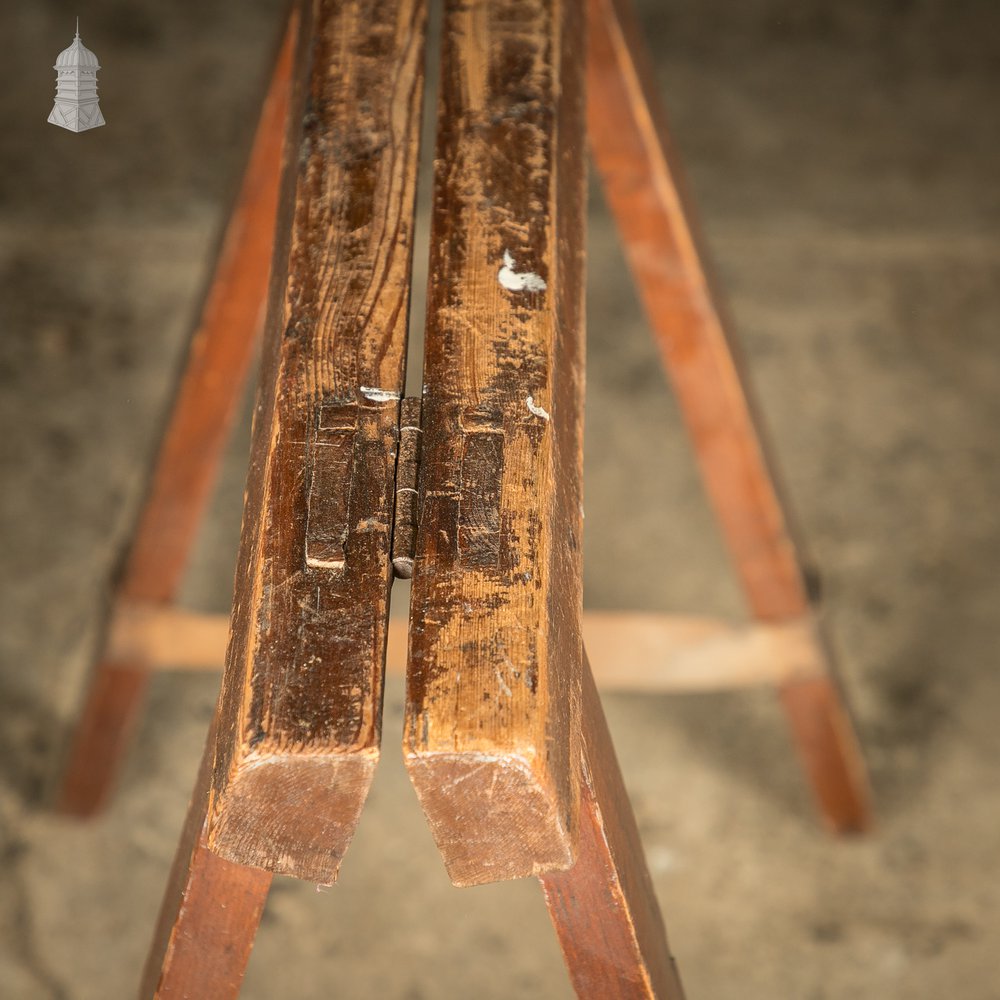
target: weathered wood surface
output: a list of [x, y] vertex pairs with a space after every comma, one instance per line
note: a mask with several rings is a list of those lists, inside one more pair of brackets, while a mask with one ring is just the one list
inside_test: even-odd
[[[595, 160], [665, 366], [670, 375], [694, 444], [702, 474], [754, 615], [766, 623], [805, 619], [809, 611], [808, 593], [788, 521], [760, 435], [760, 427], [721, 304], [705, 266], [689, 201], [685, 196], [655, 85], [629, 0], [588, 0], [588, 128]], [[869, 789], [861, 750], [834, 679], [830, 676], [786, 683], [780, 691], [797, 746], [828, 824], [840, 831], [861, 830], [870, 823]]]
[[[244, 180], [224, 235], [211, 284], [189, 346], [186, 363], [152, 471], [148, 489], [116, 589], [113, 605], [125, 602], [171, 603], [176, 595], [213, 486], [222, 450], [234, 421], [263, 316], [271, 258], [294, 43], [294, 18], [279, 54], [256, 132]], [[92, 814], [105, 803], [142, 708], [148, 675], [141, 662], [111, 664], [100, 660], [92, 677], [71, 748], [57, 803], [61, 811], [82, 816]]]
[[424, 379], [420, 522], [414, 571], [404, 744], [407, 767], [453, 882], [461, 885], [514, 877], [572, 864], [577, 805], [579, 668], [581, 663], [581, 461], [584, 208], [585, 198], [582, 7], [573, 0], [474, 3], [446, 2], [436, 155]]
[[[583, 636], [597, 684], [601, 690], [667, 692], [707, 691], [777, 684], [824, 675], [825, 663], [819, 656], [813, 619], [778, 624], [752, 623], [737, 625], [711, 618], [636, 612], [584, 611]], [[228, 637], [230, 617], [155, 606], [133, 605], [120, 607], [111, 625], [108, 646], [109, 661], [142, 662], [150, 669], [201, 671], [222, 669]], [[385, 672], [401, 676], [405, 674], [408, 622], [401, 618], [389, 618]]]
[[424, 6], [421, 0], [315, 0], [309, 3], [289, 140], [261, 377], [257, 401], [230, 643], [224, 676], [209, 828], [210, 847], [230, 860], [319, 882], [333, 881], [358, 819], [380, 751], [382, 677], [391, 568], [390, 545], [399, 401], [403, 387], [419, 121], [423, 78]]
[[140, 1000], [175, 998], [179, 1000], [233, 1000], [237, 998], [272, 879], [271, 873], [226, 861], [207, 848], [206, 828], [215, 730], [214, 724], [210, 733], [161, 908], [155, 933], [143, 972], [139, 994]]
[[578, 857], [572, 869], [541, 874], [540, 879], [575, 990], [580, 998], [657, 998], [661, 1000], [684, 1000], [678, 971], [670, 955], [664, 925], [643, 854], [641, 842], [596, 687], [588, 667], [583, 680], [581, 809]]

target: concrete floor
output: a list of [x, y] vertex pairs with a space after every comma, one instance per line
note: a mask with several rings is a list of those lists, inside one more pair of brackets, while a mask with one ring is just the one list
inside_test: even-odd
[[[678, 697], [616, 696], [605, 700], [657, 888], [691, 1000], [1000, 998], [1000, 781], [998, 638], [1000, 352], [994, 347], [1000, 308], [1000, 142], [994, 101], [1000, 85], [1000, 6], [925, 0], [647, 2], [641, 8], [662, 87], [796, 512], [825, 582], [825, 610], [873, 771], [880, 825], [868, 838], [835, 843], [818, 829], [774, 701], [768, 693]], [[160, 676], [113, 808], [84, 826], [53, 817], [45, 800], [77, 702], [106, 582], [135, 509], [142, 475], [251, 130], [267, 55], [280, 21], [282, 2], [34, 0], [0, 8], [5, 54], [0, 100], [0, 438], [3, 584], [0, 624], [0, 994], [6, 999], [108, 1000], [133, 994], [217, 689], [217, 678]], [[527, 881], [461, 891], [450, 887], [398, 758], [402, 689], [387, 687], [384, 760], [339, 884], [330, 890], [278, 879], [249, 968], [244, 997], [555, 998], [570, 993], [536, 884]], [[588, 605], [741, 615], [742, 608], [607, 218], [596, 196], [590, 226], [586, 591]], [[245, 427], [234, 442], [185, 594], [190, 605], [224, 612], [230, 597], [247, 443]], [[74, 14], [99, 58], [106, 128], [77, 136], [48, 125], [55, 54], [71, 41]]]

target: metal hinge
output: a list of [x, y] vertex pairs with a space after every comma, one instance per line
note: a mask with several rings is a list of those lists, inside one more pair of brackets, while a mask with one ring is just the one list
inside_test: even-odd
[[418, 509], [418, 473], [421, 445], [421, 399], [417, 397], [405, 397], [401, 402], [400, 410], [399, 443], [397, 460], [394, 515], [392, 541], [392, 563], [394, 572], [397, 577], [408, 579], [412, 576], [415, 551]]

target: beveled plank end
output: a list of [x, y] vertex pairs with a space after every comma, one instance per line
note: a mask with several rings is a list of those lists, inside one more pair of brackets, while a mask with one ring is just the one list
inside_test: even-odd
[[[462, 887], [525, 877], [548, 871], [565, 870], [575, 862], [574, 832], [556, 790], [546, 785], [530, 759], [507, 755], [422, 753], [406, 752], [406, 766], [453, 885]], [[463, 819], [460, 827], [455, 826], [456, 815]]]
[[[456, 601], [446, 583], [454, 575], [418, 572], [414, 594], [426, 598], [428, 587], [436, 588], [444, 604], [427, 606], [412, 615], [407, 677], [404, 753], [406, 766], [450, 875], [456, 886], [516, 878], [567, 867], [573, 861], [579, 805], [579, 733], [581, 649], [576, 621], [558, 614], [546, 621], [547, 602], [494, 600], [499, 591], [475, 592]], [[534, 566], [538, 579], [547, 576], [547, 563]], [[444, 605], [456, 606], [460, 607], [449, 617]], [[474, 582], [468, 574], [459, 577], [467, 583]], [[533, 630], [522, 622], [538, 623]]]
[[258, 748], [235, 767], [222, 794], [213, 793], [208, 829], [208, 847], [225, 860], [322, 884], [333, 884], [354, 833], [373, 778], [379, 755], [377, 746], [350, 755], [326, 754], [260, 753]]

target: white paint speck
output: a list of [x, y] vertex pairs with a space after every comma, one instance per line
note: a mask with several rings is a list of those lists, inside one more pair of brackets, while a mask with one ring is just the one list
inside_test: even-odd
[[498, 279], [501, 286], [510, 291], [522, 291], [537, 292], [544, 291], [547, 286], [545, 281], [537, 274], [533, 272], [516, 272], [514, 259], [509, 251], [505, 250], [503, 255], [504, 265], [498, 272]]
[[400, 398], [398, 393], [380, 388], [361, 386], [360, 391], [366, 398], [374, 402], [385, 402], [397, 400]]
[[542, 407], [535, 404], [532, 396], [528, 395], [526, 399], [526, 404], [529, 411], [534, 415], [548, 421], [550, 417], [549, 413]]

